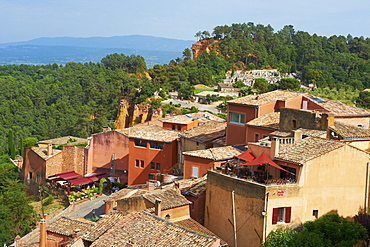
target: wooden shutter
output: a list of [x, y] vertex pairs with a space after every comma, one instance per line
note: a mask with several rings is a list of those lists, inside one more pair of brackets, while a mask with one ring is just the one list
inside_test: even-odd
[[291, 207], [286, 207], [285, 218], [285, 223], [290, 223], [291, 221]]
[[278, 216], [278, 208], [273, 208], [272, 223], [273, 224], [277, 224]]

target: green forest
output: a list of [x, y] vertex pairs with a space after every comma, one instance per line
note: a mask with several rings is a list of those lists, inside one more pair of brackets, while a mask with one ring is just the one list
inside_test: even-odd
[[[296, 73], [303, 83], [316, 85], [318, 94], [333, 95], [334, 99], [340, 90], [342, 100], [347, 101], [344, 95], [348, 91], [349, 104], [358, 98], [359, 90], [370, 87], [370, 39], [362, 37], [342, 36], [325, 37], [294, 30], [293, 26], [287, 26], [275, 32], [270, 25], [243, 23], [215, 27], [212, 33], [206, 31], [198, 32], [195, 36], [201, 39], [218, 40], [213, 53], [204, 53], [194, 61], [190, 48], [185, 49], [181, 58], [176, 58], [168, 64], [154, 66], [148, 70], [143, 57], [134, 55], [110, 54], [103, 58], [100, 63], [68, 63], [64, 65], [53, 64], [40, 66], [24, 65], [8, 65], [0, 66], [0, 110], [0, 154], [7, 153], [8, 137], [9, 129], [14, 132], [16, 149], [21, 147], [20, 140], [33, 137], [39, 140], [59, 137], [68, 135], [86, 137], [101, 130], [102, 126], [111, 125], [116, 118], [120, 99], [124, 98], [133, 103], [143, 103], [156, 92], [165, 99], [169, 91], [176, 90], [181, 97], [188, 98], [192, 95], [195, 84], [215, 85], [223, 80], [226, 70], [276, 68], [283, 73]], [[263, 81], [255, 84], [258, 92], [280, 89], [297, 90], [296, 84], [285, 81], [266, 87]], [[366, 107], [370, 97], [364, 92], [359, 102], [361, 107]], [[153, 100], [153, 108], [160, 106], [160, 100]], [[243, 91], [246, 95], [253, 91], [245, 87]]]
[[[359, 107], [370, 108], [370, 93], [362, 90], [370, 87], [370, 39], [362, 37], [342, 36], [325, 37], [294, 30], [293, 26], [286, 26], [277, 32], [269, 25], [242, 23], [215, 27], [212, 32], [201, 31], [194, 35], [200, 39], [206, 39], [213, 43], [213, 52], [209, 53], [204, 52], [194, 61], [190, 48], [184, 49], [182, 57], [174, 59], [169, 64], [155, 65], [148, 70], [143, 57], [134, 55], [110, 54], [103, 58], [100, 63], [68, 63], [64, 65], [53, 64], [47, 65], [0, 65], [0, 155], [8, 154], [14, 158], [16, 154], [22, 154], [23, 146], [33, 146], [37, 141], [65, 136], [87, 137], [101, 131], [102, 126], [113, 126], [113, 122], [116, 118], [120, 100], [125, 99], [134, 104], [148, 103], [153, 110], [161, 106], [161, 99], [147, 100], [156, 93], [163, 99], [167, 97], [169, 92], [176, 90], [181, 98], [190, 98], [196, 84], [215, 85], [223, 81], [227, 70], [276, 69], [283, 73], [295, 73], [303, 84], [314, 84], [317, 88], [310, 93], [330, 99], [338, 99], [349, 104], [356, 102]], [[23, 192], [24, 186], [17, 182], [17, 172], [7, 158], [0, 158], [0, 223], [1, 228], [0, 244], [5, 242], [17, 234], [24, 235], [35, 223], [33, 210], [27, 204], [29, 200]], [[241, 87], [244, 94], [256, 92], [261, 93], [277, 89], [292, 90], [299, 90], [300, 85], [297, 79], [283, 79], [272, 86], [263, 80], [257, 80], [253, 88], [249, 88], [237, 82], [235, 86]], [[22, 210], [17, 219], [8, 219], [17, 210]], [[11, 222], [9, 227], [4, 222]], [[28, 221], [22, 218], [25, 214]]]

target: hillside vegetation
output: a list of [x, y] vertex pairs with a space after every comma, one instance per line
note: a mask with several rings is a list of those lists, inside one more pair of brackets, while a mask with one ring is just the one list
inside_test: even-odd
[[[211, 53], [204, 52], [196, 60], [192, 60], [192, 51], [188, 48], [183, 51], [183, 56], [163, 65], [158, 64], [148, 69], [143, 57], [134, 55], [114, 54], [107, 55], [98, 63], [68, 63], [64, 65], [53, 64], [41, 66], [19, 65], [8, 65], [0, 66], [0, 134], [0, 154], [8, 152], [8, 132], [12, 129], [15, 137], [16, 148], [20, 148], [21, 139], [35, 137], [40, 140], [69, 135], [81, 137], [86, 137], [101, 130], [102, 126], [111, 125], [116, 118], [120, 99], [124, 98], [134, 104], [143, 103], [156, 92], [164, 99], [171, 90], [177, 90], [180, 97], [189, 98], [192, 94], [196, 84], [214, 85], [224, 80], [226, 70], [269, 68], [275, 68], [284, 73], [296, 73], [305, 84], [313, 83], [319, 88], [316, 92], [321, 95], [329, 95], [334, 100], [337, 94], [344, 100], [346, 92], [351, 92], [346, 103], [352, 103], [356, 98], [359, 91], [370, 86], [370, 38], [343, 36], [322, 37], [302, 31], [295, 31], [292, 26], [287, 26], [275, 33], [271, 26], [256, 25], [251, 23], [227, 26], [216, 26], [211, 34], [206, 31], [196, 33], [197, 37], [211, 40], [219, 40]], [[292, 80], [282, 80], [279, 84], [266, 86], [262, 80], [258, 82], [254, 91], [263, 92], [276, 89], [297, 89], [297, 83]], [[150, 102], [153, 110], [160, 106], [160, 99]], [[251, 89], [242, 88], [245, 94], [252, 93]], [[361, 102], [367, 102], [366, 94]]]

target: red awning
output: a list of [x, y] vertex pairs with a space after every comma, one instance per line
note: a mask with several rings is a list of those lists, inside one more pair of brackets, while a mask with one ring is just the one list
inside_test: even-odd
[[98, 174], [95, 176], [99, 179], [103, 177], [108, 177], [108, 175], [104, 173], [102, 174]]
[[84, 178], [80, 178], [67, 181], [70, 183], [71, 183], [76, 186], [88, 184], [93, 182], [93, 181], [86, 177], [82, 177]]
[[67, 172], [54, 175], [57, 176], [65, 180], [68, 180], [78, 178], [83, 176], [73, 171], [69, 172]]
[[95, 175], [86, 177], [84, 178], [87, 178], [92, 181], [94, 182], [99, 180], [99, 178]]
[[248, 148], [248, 150], [237, 156], [235, 157], [245, 161], [249, 161], [249, 162], [254, 160], [256, 158], [250, 150]]
[[270, 159], [265, 153], [261, 153], [257, 158], [252, 161], [248, 163], [242, 164], [240, 165], [263, 165], [268, 164], [286, 172], [290, 173], [290, 172], [281, 167]]

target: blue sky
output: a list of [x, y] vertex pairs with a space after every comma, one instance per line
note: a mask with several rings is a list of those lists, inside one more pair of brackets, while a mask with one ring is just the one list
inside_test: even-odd
[[276, 32], [286, 25], [293, 25], [295, 29], [326, 36], [337, 35], [346, 35], [370, 37], [370, 0], [364, 0], [278, 0], [212, 0], [110, 0], [0, 0], [0, 43], [20, 41], [24, 41], [41, 37], [99, 37], [119, 36], [136, 34], [188, 40], [195, 40], [194, 34], [198, 31], [207, 30], [211, 32], [215, 26], [235, 23], [252, 22], [256, 24], [271, 25]]

